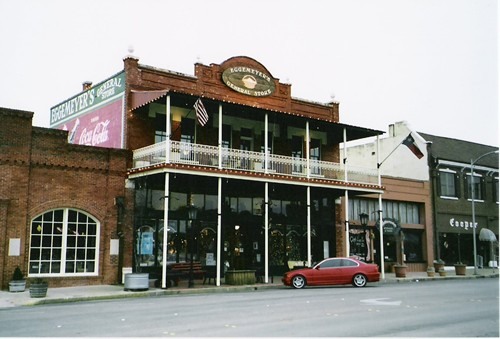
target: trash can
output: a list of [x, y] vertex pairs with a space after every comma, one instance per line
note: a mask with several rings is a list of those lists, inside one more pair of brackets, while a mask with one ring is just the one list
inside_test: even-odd
[[483, 268], [484, 263], [483, 262], [483, 256], [479, 255], [477, 255], [477, 264], [478, 268]]

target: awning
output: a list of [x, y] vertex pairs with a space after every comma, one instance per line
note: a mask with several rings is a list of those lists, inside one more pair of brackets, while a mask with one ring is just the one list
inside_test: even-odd
[[148, 104], [166, 95], [169, 91], [170, 90], [158, 90], [142, 91], [132, 90], [131, 93], [131, 107], [130, 109], [131, 111]]
[[495, 234], [490, 230], [486, 228], [482, 228], [479, 234], [479, 240], [484, 241], [494, 242], [497, 241]]

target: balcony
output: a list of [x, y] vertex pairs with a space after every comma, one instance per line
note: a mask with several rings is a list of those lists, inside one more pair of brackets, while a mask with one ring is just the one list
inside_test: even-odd
[[[265, 157], [264, 153], [234, 149], [222, 148], [220, 168], [227, 170], [234, 170], [290, 176], [301, 178], [319, 178], [338, 181], [373, 185], [378, 183], [377, 169], [347, 166], [347, 181], [345, 177], [345, 168], [343, 164], [314, 160], [309, 161], [309, 174], [308, 169], [308, 163], [306, 159], [269, 154], [267, 158], [267, 171], [265, 167]], [[169, 162], [175, 164], [186, 164], [207, 167], [219, 168], [219, 148], [216, 146], [170, 141], [170, 147]], [[143, 148], [138, 149], [133, 152], [133, 169], [145, 168], [166, 162], [166, 140]]]

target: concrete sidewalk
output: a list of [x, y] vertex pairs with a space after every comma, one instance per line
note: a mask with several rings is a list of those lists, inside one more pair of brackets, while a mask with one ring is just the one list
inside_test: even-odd
[[[46, 297], [42, 298], [31, 298], [28, 290], [16, 293], [5, 291], [0, 291], [0, 309], [5, 308], [24, 306], [31, 306], [40, 304], [59, 303], [83, 301], [125, 298], [150, 297], [169, 295], [189, 294], [212, 293], [225, 293], [232, 292], [253, 291], [266, 289], [289, 288], [284, 286], [281, 282], [281, 277], [274, 277], [274, 283], [263, 284], [259, 283], [253, 285], [233, 286], [223, 284], [219, 287], [212, 285], [203, 285], [200, 280], [195, 281], [195, 286], [189, 289], [186, 282], [181, 282], [179, 286], [166, 289], [156, 288], [151, 288], [146, 291], [125, 291], [122, 285], [100, 285], [71, 287], [49, 288]], [[473, 267], [468, 267], [466, 276], [457, 276], [454, 271], [454, 267], [446, 267], [447, 274], [445, 278], [436, 274], [434, 277], [428, 277], [426, 272], [409, 272], [405, 278], [396, 278], [394, 273], [385, 273], [385, 279], [375, 284], [433, 281], [440, 281], [453, 279], [499, 278], [499, 269], [478, 269], [477, 275], [474, 275]]]

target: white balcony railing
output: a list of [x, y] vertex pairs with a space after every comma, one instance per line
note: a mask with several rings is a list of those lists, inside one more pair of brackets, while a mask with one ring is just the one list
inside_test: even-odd
[[[267, 161], [267, 172], [264, 167], [265, 160], [264, 153], [224, 148], [221, 153], [221, 168], [226, 169], [277, 174], [301, 177], [307, 177], [307, 160], [303, 158], [298, 158], [269, 154]], [[170, 163], [189, 164], [211, 167], [219, 167], [219, 147], [198, 144], [170, 141], [170, 150], [169, 159]], [[134, 169], [166, 162], [166, 140], [134, 151], [133, 156]], [[345, 173], [343, 164], [314, 160], [310, 160], [309, 165], [310, 171], [308, 176], [341, 181], [345, 181]], [[374, 184], [378, 182], [376, 169], [348, 166], [347, 181], [361, 183]]]

